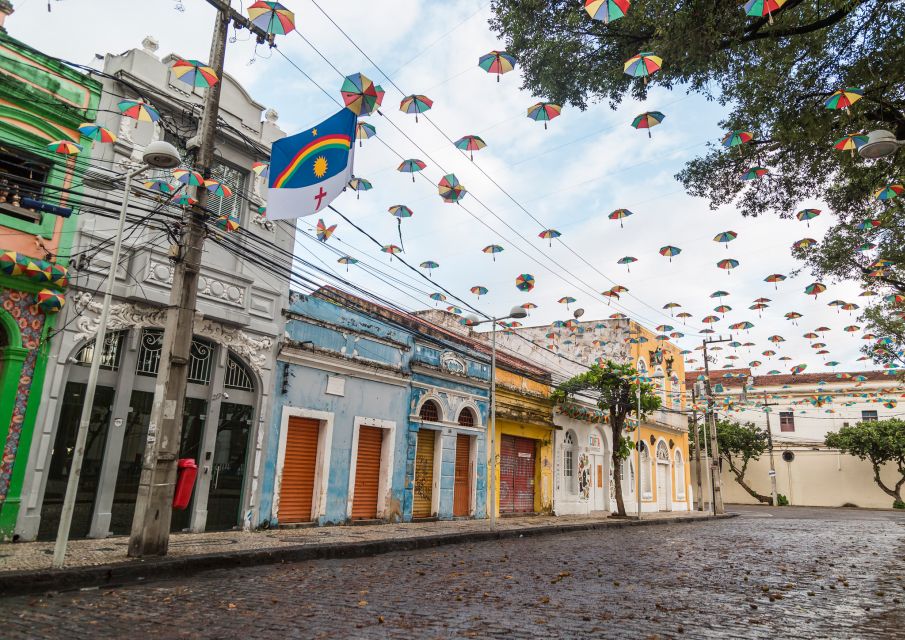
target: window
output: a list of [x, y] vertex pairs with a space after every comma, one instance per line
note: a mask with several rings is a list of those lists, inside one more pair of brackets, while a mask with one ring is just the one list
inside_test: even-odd
[[675, 463], [674, 470], [675, 476], [676, 500], [685, 500], [685, 484], [684, 461], [681, 451], [677, 449], [675, 453]]
[[563, 443], [563, 475], [566, 480], [566, 488], [572, 493], [572, 481], [574, 477], [574, 453], [575, 439], [574, 432], [568, 431], [565, 435]]
[[246, 185], [246, 173], [230, 166], [217, 162], [211, 172], [211, 179], [217, 180], [231, 189], [233, 193], [229, 198], [219, 197], [208, 198], [207, 205], [213, 215], [217, 216], [230, 215], [241, 221], [243, 210], [242, 204]]
[[794, 417], [794, 413], [791, 411], [784, 411], [779, 413], [780, 423], [780, 428], [781, 432], [795, 432]]
[[248, 370], [245, 366], [231, 351], [228, 355], [227, 369], [224, 383], [224, 387], [240, 390], [254, 391], [254, 385], [252, 377]]
[[[159, 370], [162, 345], [163, 331], [158, 329], [144, 329], [141, 336], [140, 346], [136, 366], [136, 374], [146, 376], [156, 376]], [[213, 359], [213, 344], [196, 338], [191, 342], [188, 382], [199, 384], [206, 384], [210, 382]], [[241, 388], [237, 386], [231, 388]]]
[[464, 408], [460, 413], [458, 419], [458, 423], [460, 426], [471, 427], [475, 427], [475, 417], [473, 411], [468, 408]]
[[438, 422], [440, 419], [439, 413], [439, 408], [436, 402], [432, 400], [427, 400], [422, 406], [419, 414], [421, 419], [425, 421]]
[[878, 421], [878, 412], [875, 410], [863, 410], [861, 413], [863, 422], [867, 422], [869, 421], [874, 422]]
[[[119, 356], [125, 332], [111, 332], [105, 334], [103, 351], [101, 357], [100, 368], [112, 370], [117, 370], [119, 363]], [[92, 340], [81, 348], [76, 356], [76, 361], [78, 365], [90, 366], [94, 357], [96, 340]]]
[[0, 213], [31, 223], [41, 223], [43, 214], [28, 207], [24, 199], [42, 200], [44, 184], [47, 179], [51, 164], [40, 158], [19, 150], [0, 145]]

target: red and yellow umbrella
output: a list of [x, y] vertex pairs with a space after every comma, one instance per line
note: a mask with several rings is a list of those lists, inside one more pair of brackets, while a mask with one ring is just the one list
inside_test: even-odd
[[260, 0], [249, 6], [248, 11], [249, 18], [254, 25], [270, 33], [278, 35], [285, 35], [295, 29], [295, 20], [294, 13], [278, 2]]
[[55, 153], [67, 155], [72, 155], [80, 153], [84, 147], [74, 142], [67, 140], [57, 140], [47, 145], [47, 149]]
[[193, 87], [206, 88], [210, 87], [217, 83], [219, 79], [214, 69], [199, 60], [189, 59], [179, 59], [173, 64], [172, 69], [175, 76], [181, 81]]

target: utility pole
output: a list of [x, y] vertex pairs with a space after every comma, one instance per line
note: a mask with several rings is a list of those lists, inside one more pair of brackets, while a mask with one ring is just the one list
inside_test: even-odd
[[[206, 204], [210, 194], [203, 184], [196, 188], [197, 204], [187, 210], [183, 219], [184, 236], [176, 256], [159, 366], [128, 552], [131, 558], [167, 554], [186, 390], [196, 309], [197, 291], [205, 236]], [[221, 0], [207, 0], [217, 9], [208, 64], [220, 80], [207, 89], [200, 128], [200, 141], [195, 166], [205, 179], [209, 179], [214, 161], [214, 152], [228, 28], [231, 21], [248, 28], [257, 36], [259, 42], [272, 41], [272, 36], [256, 27]]]
[[709, 362], [707, 351], [708, 344], [712, 344], [732, 341], [732, 336], [724, 339], [721, 335], [718, 339], [703, 339], [703, 349], [705, 373], [705, 384], [707, 395], [707, 420], [710, 425], [710, 443], [712, 455], [711, 468], [711, 474], [713, 498], [713, 511], [714, 515], [725, 513], [723, 501], [721, 493], [720, 458], [717, 435], [713, 393], [710, 381]]
[[695, 452], [695, 462], [697, 485], [697, 490], [696, 494], [697, 500], [697, 511], [703, 511], [704, 507], [704, 501], [702, 485], [702, 471], [700, 449], [698, 437], [699, 433], [698, 428], [698, 421], [696, 405], [696, 393], [694, 387], [692, 387], [692, 435]]
[[773, 406], [767, 402], [767, 394], [765, 390], [763, 393], [763, 403], [767, 429], [769, 453], [770, 467], [769, 473], [771, 485], [772, 506], [777, 506], [778, 502], [776, 472], [774, 462], [774, 452], [770, 419], [770, 411], [769, 407]]

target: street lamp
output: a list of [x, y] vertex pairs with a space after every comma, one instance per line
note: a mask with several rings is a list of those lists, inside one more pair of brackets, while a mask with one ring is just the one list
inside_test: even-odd
[[885, 130], [875, 130], [868, 133], [868, 141], [858, 148], [858, 152], [860, 156], [866, 159], [879, 159], [894, 154], [900, 146], [905, 146], [905, 140], [897, 140], [896, 136], [892, 132]]
[[496, 393], [495, 387], [496, 379], [496, 330], [498, 322], [508, 319], [521, 319], [527, 317], [527, 310], [520, 306], [514, 306], [506, 316], [481, 320], [476, 315], [470, 315], [465, 318], [466, 326], [473, 327], [490, 322], [492, 326], [492, 342], [490, 392], [490, 441], [489, 445], [491, 453], [490, 460], [491, 465], [490, 474], [490, 525], [492, 530], [496, 528], [496, 442], [495, 433]]
[[178, 166], [181, 160], [177, 149], [172, 145], [163, 141], [156, 141], [147, 146], [143, 155], [143, 165], [125, 174], [124, 196], [119, 217], [111, 261], [108, 269], [107, 284], [99, 321], [92, 358], [69, 475], [54, 548], [53, 567], [58, 569], [63, 567], [86, 442], [100, 366], [103, 355], [116, 272], [119, 263], [123, 233], [131, 192], [132, 179], [149, 168], [170, 169]]

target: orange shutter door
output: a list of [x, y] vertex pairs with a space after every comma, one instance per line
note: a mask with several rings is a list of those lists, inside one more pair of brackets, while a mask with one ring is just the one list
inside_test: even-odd
[[380, 470], [383, 430], [376, 427], [360, 426], [356, 465], [352, 512], [352, 519], [375, 519], [377, 515], [378, 490]]
[[432, 494], [435, 440], [436, 431], [422, 428], [418, 433], [417, 438], [413, 500], [413, 517], [419, 518], [430, 517], [432, 513]]
[[459, 517], [470, 515], [470, 496], [471, 492], [469, 467], [470, 449], [470, 436], [458, 435], [456, 442], [456, 450], [454, 484], [454, 494], [453, 515]]
[[312, 508], [319, 428], [319, 422], [315, 420], [296, 418], [289, 418], [285, 454], [280, 491], [280, 500], [277, 520], [281, 523], [305, 522], [312, 520]]

